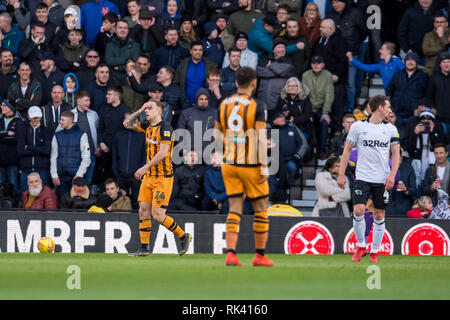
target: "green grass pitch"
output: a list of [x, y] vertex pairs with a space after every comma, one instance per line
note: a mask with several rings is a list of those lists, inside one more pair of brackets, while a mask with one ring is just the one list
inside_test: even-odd
[[[275, 263], [274, 268], [252, 267], [253, 254], [239, 254], [243, 267], [228, 267], [224, 265], [225, 255], [199, 254], [182, 256], [154, 254], [148, 257], [132, 257], [122, 254], [72, 254], [0, 253], [0, 299], [111, 299], [206, 300], [245, 299], [253, 300], [264, 299], [276, 300], [305, 299], [450, 299], [450, 257], [398, 256], [380, 256], [380, 279], [381, 289], [367, 289], [367, 280], [374, 273], [367, 273], [367, 268], [372, 265], [366, 256], [361, 263], [352, 263], [350, 255], [315, 256], [309, 255], [296, 256], [269, 254]], [[81, 289], [69, 290], [66, 285], [68, 278], [73, 275], [65, 272], [70, 265], [77, 265], [80, 269]]]

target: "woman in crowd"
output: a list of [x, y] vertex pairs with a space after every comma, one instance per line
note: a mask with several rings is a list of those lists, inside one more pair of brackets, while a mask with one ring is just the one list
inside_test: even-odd
[[312, 48], [315, 43], [320, 37], [320, 26], [322, 19], [317, 4], [313, 2], [307, 4], [305, 9], [304, 16], [298, 20], [299, 25], [300, 29], [299, 31], [301, 35], [305, 36], [309, 41]]
[[351, 198], [349, 183], [348, 184], [349, 179], [346, 179], [345, 189], [341, 189], [337, 183], [337, 177], [339, 172], [340, 162], [340, 158], [332, 154], [327, 160], [321, 172], [317, 173], [315, 180], [318, 200], [312, 212], [312, 216], [317, 217], [350, 217], [350, 212], [347, 203]]
[[194, 27], [191, 18], [187, 16], [183, 16], [181, 20], [181, 25], [179, 29], [179, 44], [183, 47], [189, 50], [192, 42], [200, 40]]

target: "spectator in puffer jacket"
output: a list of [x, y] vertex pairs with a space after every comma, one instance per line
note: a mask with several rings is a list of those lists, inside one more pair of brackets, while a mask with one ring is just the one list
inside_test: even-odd
[[198, 153], [194, 150], [190, 150], [185, 153], [184, 160], [184, 164], [180, 166], [175, 170], [172, 197], [168, 208], [172, 210], [195, 211], [202, 210], [204, 206], [204, 196], [203, 183], [205, 171], [205, 167], [201, 164], [198, 164]]
[[211, 162], [211, 166], [206, 170], [203, 183], [206, 196], [206, 200], [207, 205], [206, 210], [219, 210], [223, 214], [227, 214], [229, 206], [221, 170], [222, 156], [220, 153], [213, 151], [210, 156]]
[[23, 192], [22, 197], [22, 208], [29, 209], [58, 209], [58, 199], [56, 195], [48, 186], [44, 185], [38, 172], [33, 172], [28, 175], [27, 179], [27, 183], [28, 189]]
[[[207, 145], [211, 143], [211, 141], [204, 141], [203, 136], [206, 130], [214, 128], [215, 121], [217, 120], [217, 109], [210, 107], [209, 103], [210, 95], [207, 89], [203, 88], [197, 89], [196, 102], [191, 108], [187, 109], [182, 112], [178, 121], [178, 129], [186, 129], [190, 134], [190, 141], [185, 141], [183, 137], [184, 149], [190, 149], [195, 148], [199, 152], [203, 152]], [[196, 141], [201, 148], [201, 149], [196, 148]]]
[[31, 106], [28, 111], [28, 115], [29, 121], [25, 121], [17, 130], [17, 148], [20, 158], [20, 190], [22, 194], [27, 188], [27, 176], [32, 172], [38, 172], [42, 181], [45, 185], [49, 185], [49, 177], [51, 144], [52, 134], [51, 130], [41, 125], [40, 124], [42, 116], [41, 108], [37, 106]]
[[73, 179], [72, 187], [69, 192], [68, 192], [61, 198], [60, 207], [63, 209], [79, 209], [88, 210], [91, 206], [95, 204], [97, 199], [95, 197], [90, 191], [85, 179], [80, 177], [75, 177], [77, 178]]
[[[112, 169], [114, 176], [118, 183], [120, 189], [126, 190], [130, 196], [133, 209], [137, 209], [139, 205], [137, 201], [141, 182], [134, 177], [134, 173], [145, 164], [146, 160], [145, 139], [145, 135], [146, 134], [129, 129], [123, 128], [115, 134], [112, 146]], [[131, 115], [128, 113], [124, 117], [124, 121]]]
[[62, 129], [53, 135], [50, 162], [50, 173], [54, 184], [57, 188], [57, 194], [60, 199], [70, 190], [72, 182], [76, 177], [84, 177], [91, 162], [90, 157], [90, 149], [87, 134], [80, 129], [74, 122], [74, 114], [70, 111], [64, 111], [61, 115], [60, 125]]

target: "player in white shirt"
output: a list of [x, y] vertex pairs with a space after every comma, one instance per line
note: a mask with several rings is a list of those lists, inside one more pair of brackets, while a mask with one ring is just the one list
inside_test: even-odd
[[[346, 139], [341, 160], [340, 170], [337, 183], [343, 189], [346, 181], [345, 172], [352, 149], [356, 147], [358, 152], [358, 161], [356, 167], [356, 176], [353, 193], [353, 225], [358, 244], [358, 248], [351, 261], [360, 261], [362, 257], [366, 255], [365, 226], [364, 214], [368, 198], [371, 194], [374, 206], [374, 220], [373, 239], [370, 257], [370, 262], [379, 262], [378, 253], [385, 230], [385, 209], [389, 201], [389, 190], [394, 186], [395, 178], [400, 162], [400, 152], [399, 135], [395, 126], [387, 122], [388, 116], [392, 112], [389, 99], [381, 94], [370, 98], [369, 104], [372, 114], [368, 119], [355, 122], [351, 127]], [[390, 155], [392, 160], [392, 168], [389, 167]]]

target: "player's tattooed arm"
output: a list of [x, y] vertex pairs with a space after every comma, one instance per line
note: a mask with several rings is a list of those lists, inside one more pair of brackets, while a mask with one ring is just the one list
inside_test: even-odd
[[137, 130], [137, 121], [140, 115], [144, 112], [147, 107], [147, 106], [145, 103], [140, 109], [127, 117], [123, 123], [123, 126], [128, 129]]

